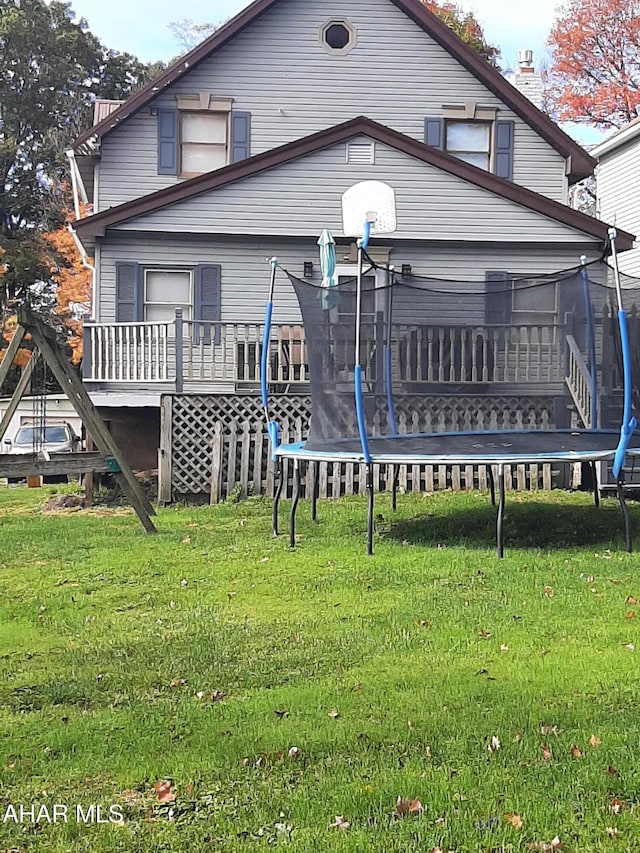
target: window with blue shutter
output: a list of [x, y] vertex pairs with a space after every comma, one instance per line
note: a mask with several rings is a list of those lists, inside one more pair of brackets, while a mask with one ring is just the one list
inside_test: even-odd
[[132, 262], [118, 262], [116, 266], [116, 322], [137, 322], [142, 320], [143, 305], [142, 286], [142, 277], [139, 263]]
[[232, 111], [231, 116], [231, 128], [230, 153], [229, 162], [234, 163], [246, 159], [250, 156], [251, 126], [251, 113], [244, 111]]
[[486, 273], [486, 289], [485, 320], [488, 325], [510, 324], [512, 308], [512, 275], [505, 271], [491, 271]]
[[425, 118], [425, 144], [436, 149], [443, 150], [444, 146], [444, 122], [443, 118]]
[[495, 126], [495, 142], [494, 165], [494, 171], [497, 176], [509, 180], [513, 180], [514, 133], [515, 125], [514, 121], [509, 120], [505, 121], [496, 121]]
[[207, 344], [220, 344], [221, 296], [221, 265], [202, 264], [195, 267], [194, 294], [194, 319], [196, 323], [194, 330], [194, 343], [200, 343], [200, 331], [203, 330], [202, 343]]
[[174, 109], [158, 109], [157, 124], [157, 166], [159, 175], [177, 175], [178, 171], [178, 112]]

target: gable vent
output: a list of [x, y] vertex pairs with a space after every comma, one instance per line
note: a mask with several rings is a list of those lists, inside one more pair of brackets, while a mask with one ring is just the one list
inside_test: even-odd
[[346, 162], [350, 164], [361, 165], [370, 165], [375, 163], [375, 142], [369, 142], [367, 143], [347, 143], [346, 148]]

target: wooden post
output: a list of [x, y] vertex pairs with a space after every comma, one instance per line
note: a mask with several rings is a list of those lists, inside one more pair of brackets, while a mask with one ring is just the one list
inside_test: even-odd
[[41, 352], [56, 379], [69, 398], [88, 431], [92, 435], [97, 447], [104, 457], [112, 457], [119, 469], [113, 474], [127, 496], [130, 503], [147, 532], [157, 532], [149, 516], [156, 513], [141, 488], [134, 475], [97, 411], [81, 381], [64, 358], [60, 356], [56, 343], [52, 344], [48, 338], [53, 336], [50, 330], [40, 321], [34, 318], [28, 318], [27, 323], [35, 344]]
[[223, 443], [224, 439], [220, 422], [216, 422], [214, 429], [214, 437], [212, 443], [212, 464], [211, 473], [210, 504], [213, 505], [219, 503], [221, 495], [221, 482], [223, 455]]
[[37, 350], [34, 350], [29, 361], [22, 371], [22, 374], [0, 423], [0, 442], [5, 434], [11, 420], [16, 411], [23, 394], [28, 384], [34, 369], [39, 354]]
[[175, 370], [176, 374], [175, 379], [175, 387], [177, 393], [183, 393], [184, 379], [183, 373], [184, 369], [183, 360], [183, 311], [182, 307], [175, 307]]
[[159, 455], [158, 464], [159, 473], [158, 492], [158, 500], [161, 505], [168, 505], [172, 499], [172, 444], [173, 422], [172, 418], [173, 408], [173, 399], [171, 395], [163, 395], [161, 399], [160, 416], [161, 414]]
[[83, 347], [82, 368], [83, 378], [87, 379], [92, 376], [93, 366], [92, 338], [90, 330], [90, 315], [86, 314], [83, 318]]
[[[95, 475], [93, 470], [85, 472], [84, 477], [84, 486], [85, 496], [84, 500], [85, 508], [93, 506], [95, 491]], [[86, 448], [87, 452], [95, 450], [95, 446], [91, 435], [87, 433], [86, 438]]]
[[15, 357], [26, 332], [23, 326], [19, 325], [16, 330], [3, 359], [0, 365], [0, 389], [2, 388], [11, 368]]

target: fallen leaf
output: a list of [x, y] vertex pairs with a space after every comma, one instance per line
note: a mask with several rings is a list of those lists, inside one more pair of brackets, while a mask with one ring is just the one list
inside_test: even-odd
[[187, 536], [182, 540], [182, 544], [188, 545], [191, 544], [191, 537], [189, 536]]
[[609, 803], [609, 809], [615, 814], [619, 814], [622, 810], [623, 806], [623, 802], [617, 798], [613, 798]]
[[517, 731], [515, 731], [513, 737], [513, 742], [516, 743], [520, 742], [522, 736], [521, 732]]
[[281, 719], [285, 718], [289, 716], [289, 712], [285, 710], [275, 710], [275, 714]]
[[551, 842], [537, 842], [539, 841], [532, 842], [528, 845], [528, 849], [543, 851], [543, 853], [554, 853], [552, 852], [564, 848], [558, 836], [553, 838]]
[[637, 605], [638, 603], [637, 599], [633, 596], [632, 597], [631, 595], [626, 598], [625, 603], [629, 605]]
[[593, 747], [596, 747], [601, 745], [602, 741], [594, 734], [592, 734], [589, 740], [589, 745]]
[[426, 620], [422, 619], [417, 621], [416, 624], [419, 627], [426, 628], [430, 627], [430, 622]]
[[501, 743], [498, 737], [494, 735], [491, 739], [490, 743], [486, 746], [489, 752], [495, 752], [499, 750], [501, 746]]
[[221, 690], [217, 690], [212, 693], [210, 698], [212, 702], [217, 702], [221, 701], [226, 698], [226, 694], [222, 691]]
[[338, 828], [344, 831], [348, 830], [350, 827], [350, 822], [346, 821], [343, 816], [336, 816], [333, 823], [329, 824], [329, 828]]
[[614, 766], [610, 765], [607, 768], [607, 774], [611, 776], [618, 776], [620, 775], [618, 770], [614, 767]]
[[503, 815], [503, 819], [505, 823], [509, 824], [515, 828], [515, 829], [520, 830], [523, 825], [523, 821], [520, 815], [516, 813], [508, 813]]
[[559, 730], [556, 724], [549, 725], [551, 724], [541, 724], [540, 730], [542, 735], [559, 735]]
[[509, 650], [509, 646], [506, 644], [501, 644], [500, 647], [500, 651], [505, 652]]
[[293, 760], [298, 760], [301, 756], [301, 752], [299, 748], [293, 745], [288, 751], [288, 757]]
[[626, 614], [626, 618], [628, 619], [632, 619], [636, 618], [636, 612], [632, 610], [628, 610]]
[[176, 800], [177, 794], [172, 789], [171, 781], [165, 780], [163, 781], [154, 783], [152, 788], [156, 795], [158, 802], [164, 804], [171, 803]]
[[554, 591], [552, 587], [547, 585], [544, 588], [544, 592], [545, 596], [549, 597], [549, 598], [554, 596]]
[[421, 802], [417, 799], [403, 798], [398, 795], [395, 813], [399, 818], [422, 813], [423, 809]]
[[175, 688], [185, 686], [187, 683], [186, 679], [182, 678], [175, 678], [177, 679], [173, 679], [170, 683], [170, 687]]
[[333, 719], [337, 719], [340, 717], [340, 713], [338, 709], [337, 708], [333, 708], [328, 711], [328, 716]]
[[489, 639], [493, 636], [491, 632], [484, 630], [483, 630], [479, 632], [478, 636], [482, 639]]
[[571, 745], [570, 753], [572, 758], [577, 759], [581, 758], [582, 754], [581, 750], [579, 748], [576, 744]]
[[611, 838], [617, 837], [620, 834], [618, 828], [608, 827], [606, 829], [607, 835]]
[[362, 690], [363, 688], [363, 684], [359, 682], [358, 682], [351, 688], [351, 692], [358, 692]]
[[542, 747], [543, 758], [547, 761], [551, 760], [552, 756], [552, 754], [551, 750], [546, 742], [544, 743], [543, 743], [541, 749]]
[[625, 645], [625, 648], [630, 651], [633, 652], [635, 651], [635, 646], [633, 643], [629, 643]]

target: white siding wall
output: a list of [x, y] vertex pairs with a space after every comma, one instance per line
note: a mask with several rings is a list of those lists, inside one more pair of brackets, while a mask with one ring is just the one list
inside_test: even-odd
[[[363, 114], [423, 142], [425, 117], [441, 115], [443, 104], [461, 104], [470, 101], [498, 108], [498, 118], [516, 121], [514, 181], [564, 203], [567, 187], [564, 159], [389, 0], [324, 0], [320, 4], [302, 0], [283, 0], [221, 50], [190, 73], [154, 102], [154, 106], [175, 107], [175, 95], [209, 92], [234, 99], [234, 108], [252, 112], [252, 155]], [[146, 107], [103, 141], [98, 209], [102, 210], [176, 182], [176, 178], [156, 175], [156, 119]], [[319, 43], [319, 27], [331, 17], [346, 17], [357, 30], [357, 46], [346, 56], [330, 56]]]
[[120, 230], [208, 233], [315, 235], [327, 226], [337, 235], [342, 233], [341, 196], [348, 187], [361, 180], [377, 179], [388, 183], [396, 190], [398, 236], [405, 239], [536, 241], [573, 241], [585, 238], [575, 230], [380, 143], [375, 143], [376, 161], [374, 166], [355, 166], [347, 163], [345, 142], [242, 180], [122, 224]]
[[[598, 214], [600, 218], [634, 234], [640, 235], [640, 140], [636, 139], [625, 146], [605, 155], [600, 162], [597, 169]], [[619, 258], [620, 270], [630, 275], [640, 276], [640, 248], [622, 253]]]
[[[312, 283], [321, 284], [317, 245], [313, 239], [295, 241], [222, 238], [204, 239], [162, 235], [148, 235], [144, 240], [135, 235], [123, 236], [103, 244], [101, 255], [98, 322], [111, 322], [115, 321], [115, 264], [120, 261], [136, 261], [142, 264], [194, 266], [199, 263], [219, 263], [222, 267], [222, 322], [259, 323], [263, 321], [269, 283], [270, 269], [265, 259], [276, 254], [282, 267], [302, 278], [303, 261], [314, 261], [314, 277]], [[547, 273], [577, 265], [581, 254], [586, 252], [591, 260], [599, 254], [584, 244], [560, 246], [548, 245], [517, 247], [483, 246], [401, 245], [390, 237], [381, 242], [391, 249], [391, 262], [398, 268], [404, 263], [410, 263], [414, 274], [484, 283], [486, 270], [503, 270], [520, 274]], [[274, 323], [299, 322], [299, 315], [296, 298], [285, 274], [279, 271], [275, 298]], [[347, 244], [338, 246], [337, 254], [339, 262], [348, 251]], [[442, 315], [441, 320], [454, 321], [456, 317]]]

